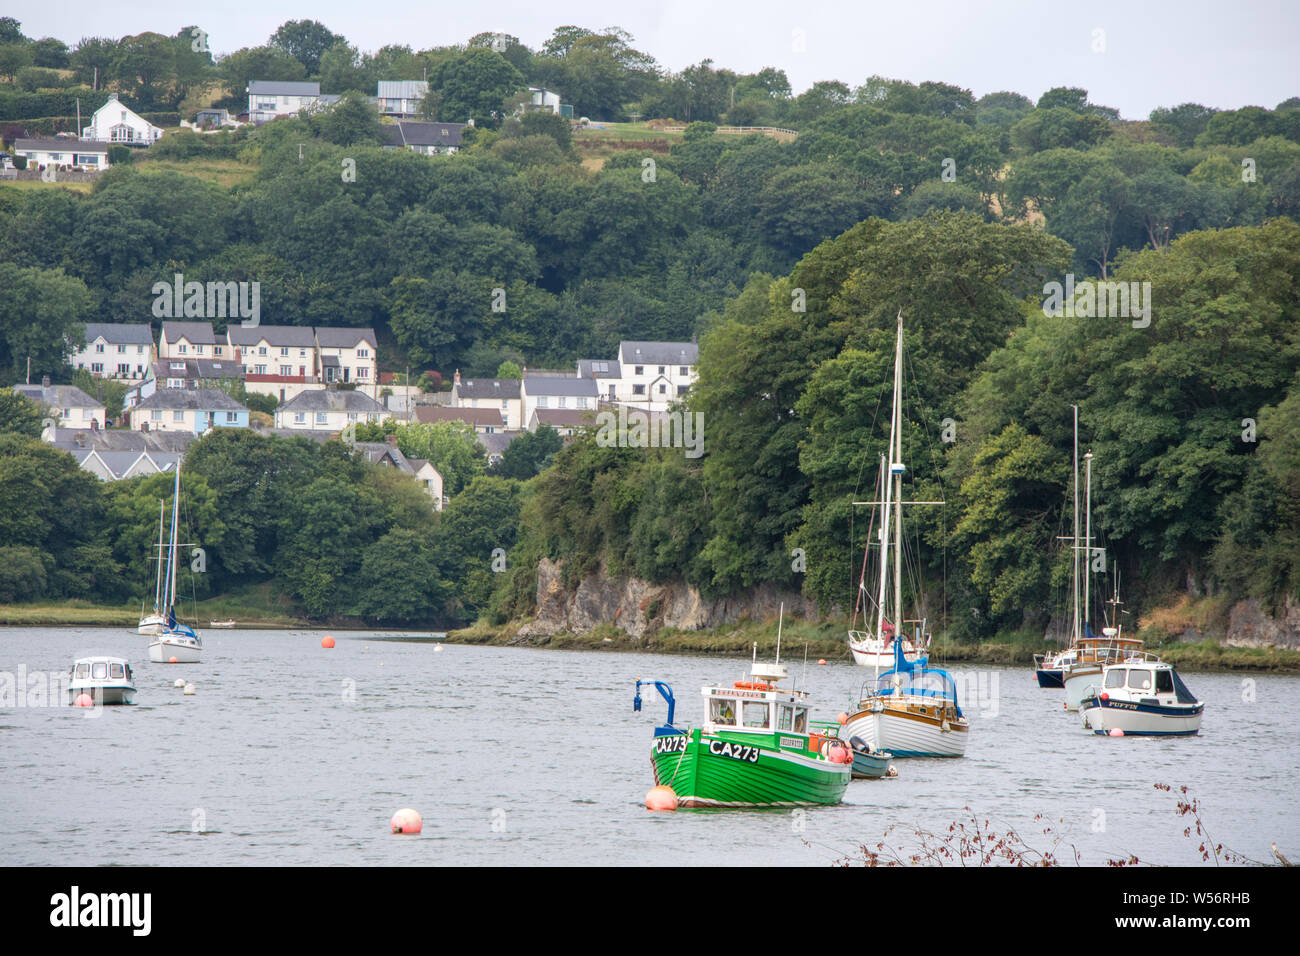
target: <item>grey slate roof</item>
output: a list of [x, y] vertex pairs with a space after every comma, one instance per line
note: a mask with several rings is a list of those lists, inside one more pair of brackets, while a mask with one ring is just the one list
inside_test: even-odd
[[498, 458], [503, 455], [505, 450], [512, 441], [526, 433], [521, 430], [511, 430], [480, 434], [476, 435], [477, 440], [484, 449], [489, 459]]
[[63, 138], [16, 138], [14, 142], [15, 154], [24, 150], [69, 152], [84, 153], [100, 153], [107, 154], [109, 143], [101, 141], [84, 140], [68, 137]]
[[163, 321], [162, 326], [162, 331], [169, 343], [173, 344], [183, 337], [192, 344], [216, 344], [216, 340], [211, 322]]
[[277, 325], [264, 325], [245, 327], [241, 324], [231, 324], [227, 329], [229, 343], [233, 346], [254, 346], [265, 339], [268, 345], [282, 347], [314, 348], [316, 344], [315, 334], [312, 328], [308, 326]]
[[386, 457], [393, 462], [394, 466], [409, 474], [414, 474], [416, 469], [396, 445], [391, 445], [386, 442], [355, 442], [353, 448], [364, 456], [366, 460], [372, 463], [383, 462]]
[[535, 396], [566, 396], [595, 398], [599, 395], [596, 382], [589, 378], [566, 377], [545, 375], [534, 375], [525, 373], [524, 388], [527, 394]]
[[104, 403], [96, 400], [77, 387], [69, 385], [53, 385], [47, 386], [39, 385], [17, 384], [13, 386], [14, 392], [32, 401], [44, 404], [53, 408], [95, 408], [102, 407]]
[[621, 366], [617, 360], [593, 360], [587, 359], [578, 361], [578, 373], [581, 377], [596, 378], [621, 378]]
[[518, 399], [520, 395], [520, 381], [516, 379], [462, 379], [457, 388], [457, 393], [461, 398], [493, 399], [497, 400], [510, 399]]
[[[154, 376], [161, 384], [168, 378], [182, 378], [199, 380], [243, 378], [244, 372], [241, 364], [227, 360], [197, 359], [165, 359], [154, 363]], [[183, 364], [183, 369], [173, 368], [178, 364]]]
[[249, 411], [246, 407], [219, 389], [201, 388], [192, 389], [160, 388], [135, 406], [136, 410], [153, 410], [158, 409], [179, 410], [224, 411]]
[[385, 411], [382, 405], [360, 391], [348, 390], [314, 389], [300, 392], [297, 396], [281, 405], [277, 410], [283, 412], [316, 411], [340, 411], [378, 414]]
[[320, 84], [316, 82], [268, 80], [251, 80], [248, 86], [248, 93], [256, 95], [313, 96], [318, 96], [320, 92]]
[[52, 446], [70, 451], [81, 449], [89, 450], [122, 451], [181, 452], [198, 437], [191, 432], [175, 431], [146, 432], [129, 430], [107, 429], [94, 430], [89, 429], [55, 428], [52, 434]]
[[622, 341], [620, 345], [620, 358], [624, 364], [665, 365], [696, 365], [698, 358], [698, 345], [690, 342], [652, 342]]
[[102, 336], [108, 344], [119, 345], [153, 345], [152, 326], [147, 323], [86, 323], [86, 341], [89, 345]]
[[369, 343], [372, 347], [376, 347], [376, 338], [373, 329], [367, 328], [323, 327], [316, 327], [315, 332], [317, 342], [321, 347], [340, 348], [354, 348], [362, 341]]

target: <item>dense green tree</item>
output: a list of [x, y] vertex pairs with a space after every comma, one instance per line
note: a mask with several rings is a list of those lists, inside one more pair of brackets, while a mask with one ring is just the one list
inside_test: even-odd
[[344, 37], [331, 31], [318, 21], [304, 19], [286, 21], [270, 37], [268, 45], [279, 49], [302, 64], [306, 75], [314, 75], [319, 72], [322, 55], [332, 47], [345, 41]]

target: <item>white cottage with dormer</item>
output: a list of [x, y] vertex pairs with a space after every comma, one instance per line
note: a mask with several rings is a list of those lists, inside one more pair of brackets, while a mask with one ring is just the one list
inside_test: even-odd
[[163, 134], [163, 129], [152, 124], [120, 102], [116, 93], [110, 93], [106, 102], [93, 114], [89, 125], [82, 130], [82, 139], [128, 145], [147, 146], [157, 141]]

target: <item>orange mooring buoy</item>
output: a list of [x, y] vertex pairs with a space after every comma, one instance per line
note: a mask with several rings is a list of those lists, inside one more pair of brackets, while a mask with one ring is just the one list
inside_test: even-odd
[[95, 703], [90, 695], [83, 693], [75, 697], [74, 705], [78, 707], [90, 707]]
[[321, 642], [321, 647], [326, 649], [335, 647], [335, 640], [331, 635], [326, 635]]
[[826, 661], [825, 659], [819, 659], [818, 662], [817, 662], [819, 666], [825, 666], [827, 662]]
[[397, 834], [419, 834], [422, 830], [422, 817], [415, 809], [404, 808], [398, 810], [393, 816], [390, 822], [391, 832]]
[[677, 797], [673, 788], [663, 785], [657, 785], [646, 794], [645, 803], [647, 809], [653, 811], [674, 811], [677, 807]]

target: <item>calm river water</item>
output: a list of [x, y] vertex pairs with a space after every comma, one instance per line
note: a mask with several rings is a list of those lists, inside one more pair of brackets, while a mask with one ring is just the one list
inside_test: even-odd
[[[334, 650], [320, 648], [321, 632], [206, 630], [204, 661], [194, 666], [149, 664], [145, 638], [117, 628], [0, 628], [0, 812], [0, 864], [219, 864], [467, 865], [828, 864], [880, 839], [892, 823], [944, 830], [968, 806], [1001, 829], [1015, 828], [1037, 849], [1052, 847], [1035, 815], [1057, 820], [1058, 854], [1072, 863], [1072, 843], [1086, 865], [1131, 853], [1156, 864], [1200, 863], [1172, 799], [1152, 784], [1187, 785], [1203, 804], [1203, 818], [1216, 840], [1257, 860], [1267, 859], [1272, 841], [1294, 860], [1300, 858], [1300, 748], [1291, 711], [1300, 698], [1300, 678], [1186, 673], [1183, 678], [1207, 704], [1201, 736], [1188, 739], [1107, 739], [1088, 734], [1061, 708], [1062, 692], [1039, 690], [1029, 669], [951, 667], [970, 691], [963, 705], [973, 720], [968, 756], [960, 760], [900, 760], [898, 779], [853, 782], [842, 806], [805, 811], [647, 813], [641, 801], [651, 784], [649, 736], [665, 705], [650, 688], [641, 714], [631, 710], [635, 677], [666, 680], [677, 691], [679, 724], [701, 718], [701, 684], [742, 678], [748, 662], [725, 658], [435, 645], [414, 635], [337, 633]], [[48, 674], [64, 675], [74, 658], [95, 653], [127, 656], [136, 671], [137, 705], [87, 712], [64, 705], [40, 706]], [[793, 684], [811, 690], [819, 718], [832, 719], [856, 693], [867, 670], [833, 663], [792, 668]], [[424, 833], [401, 838], [388, 832], [393, 811], [410, 806], [423, 813]], [[179, 675], [198, 685], [193, 697], [171, 686]], [[27, 686], [12, 690], [24, 668]]]

